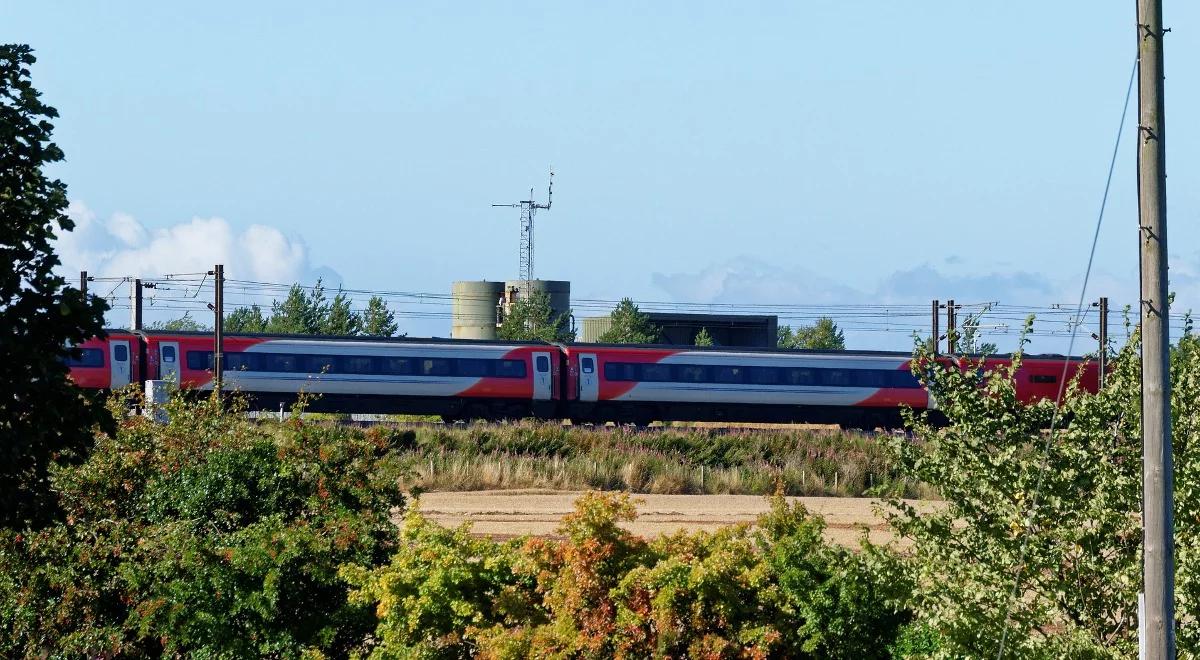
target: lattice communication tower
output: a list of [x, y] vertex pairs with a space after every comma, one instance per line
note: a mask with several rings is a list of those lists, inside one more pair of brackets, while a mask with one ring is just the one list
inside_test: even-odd
[[509, 204], [492, 204], [493, 207], [521, 208], [521, 213], [519, 271], [519, 279], [526, 282], [534, 280], [534, 221], [537, 210], [547, 210], [551, 209], [554, 171], [551, 167], [549, 178], [549, 183], [547, 200], [544, 204], [536, 202], [533, 198], [534, 194], [533, 187], [530, 191], [529, 199]]

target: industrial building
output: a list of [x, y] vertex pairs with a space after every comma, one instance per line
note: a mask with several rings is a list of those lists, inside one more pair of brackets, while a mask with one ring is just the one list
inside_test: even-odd
[[[660, 343], [675, 345], [694, 345], [696, 335], [704, 328], [712, 338], [715, 346], [727, 346], [771, 348], [777, 347], [778, 335], [778, 318], [774, 315], [744, 315], [646, 312], [651, 322], [661, 329]], [[583, 319], [579, 340], [583, 342], [598, 342], [600, 337], [610, 326], [610, 317], [604, 316]]]

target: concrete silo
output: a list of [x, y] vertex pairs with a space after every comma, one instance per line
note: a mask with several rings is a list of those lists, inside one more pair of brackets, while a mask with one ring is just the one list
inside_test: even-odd
[[[570, 281], [542, 280], [512, 280], [504, 283], [505, 296], [505, 306], [507, 307], [517, 300], [525, 298], [539, 292], [548, 294], [551, 308], [555, 317], [570, 313], [571, 309], [570, 292]], [[569, 328], [572, 321], [568, 318], [566, 322]]]
[[452, 284], [452, 325], [451, 334], [452, 338], [471, 339], [496, 339], [497, 305], [504, 296], [505, 283], [489, 281], [459, 281]]

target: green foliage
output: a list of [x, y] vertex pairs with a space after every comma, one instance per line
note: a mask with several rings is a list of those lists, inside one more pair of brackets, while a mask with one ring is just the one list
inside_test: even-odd
[[320, 320], [320, 326], [321, 334], [340, 336], [350, 336], [359, 334], [362, 324], [362, 317], [351, 309], [351, 300], [345, 293], [340, 290], [329, 305], [327, 313]]
[[[1011, 657], [1130, 657], [1137, 653], [1137, 596], [1141, 580], [1140, 351], [1137, 334], [1115, 358], [1103, 392], [1093, 395], [1068, 387], [1052, 436], [1047, 431], [1056, 412], [1050, 400], [1025, 405], [1016, 399], [1013, 377], [1020, 365], [978, 373], [979, 363], [934, 364], [927, 349], [919, 349], [920, 372], [951, 424], [936, 429], [922, 416], [913, 416], [914, 431], [924, 442], [893, 441], [890, 447], [897, 465], [906, 475], [936, 487], [947, 503], [945, 510], [920, 512], [899, 503], [891, 523], [914, 544], [908, 570], [918, 587], [914, 603], [922, 625], [935, 633], [941, 653], [951, 656], [996, 656], [1002, 632], [1007, 629], [1006, 654]], [[1176, 520], [1176, 583], [1179, 612], [1193, 612], [1200, 596], [1196, 559], [1200, 543], [1200, 521], [1194, 514], [1200, 504], [1200, 462], [1197, 457], [1200, 422], [1200, 342], [1186, 335], [1173, 350], [1171, 364]], [[1181, 651], [1193, 654], [1200, 646], [1200, 633], [1185, 615], [1177, 634]]]
[[552, 308], [549, 293], [542, 291], [538, 291], [526, 297], [518, 298], [510, 307], [497, 333], [499, 338], [509, 340], [528, 341], [563, 342], [573, 341], [575, 334], [569, 326], [570, 311], [555, 316]]
[[273, 302], [270, 315], [266, 316], [257, 304], [236, 309], [225, 317], [225, 331], [232, 333], [318, 334], [341, 336], [364, 336], [387, 337], [395, 336], [398, 329], [394, 313], [389, 310], [384, 300], [378, 296], [372, 296], [362, 314], [352, 309], [353, 300], [340, 289], [331, 302], [327, 301], [323, 283], [319, 280], [311, 290], [294, 283], [283, 302]]
[[381, 337], [390, 337], [395, 336], [398, 330], [398, 326], [395, 322], [395, 314], [389, 310], [384, 300], [378, 296], [372, 296], [369, 300], [363, 315], [361, 333], [366, 336]]
[[356, 588], [351, 597], [352, 602], [366, 606], [375, 604], [379, 623], [376, 633], [378, 644], [372, 651], [372, 657], [465, 657], [477, 651], [474, 632], [497, 625], [516, 625], [530, 621], [532, 580], [515, 573], [515, 544], [471, 538], [467, 525], [455, 530], [443, 528], [410, 509], [401, 526], [399, 547], [390, 564], [372, 572], [359, 566], [343, 567], [342, 576]]
[[470, 538], [467, 528], [441, 530], [413, 512], [407, 517], [401, 548], [390, 565], [370, 572], [358, 569], [343, 572], [358, 588], [352, 600], [375, 605], [379, 618], [372, 657], [597, 658], [617, 657], [798, 658], [884, 658], [911, 615], [903, 606], [910, 585], [890, 570], [894, 559], [868, 546], [860, 555], [822, 543], [822, 523], [799, 506], [789, 506], [776, 497], [771, 512], [760, 519], [758, 529], [736, 525], [711, 533], [677, 533], [648, 543], [620, 526], [635, 519], [634, 504], [627, 495], [590, 493], [580, 498], [559, 529], [562, 540], [535, 539], [502, 543]]
[[[348, 587], [338, 576], [339, 567], [376, 568], [396, 547], [396, 532], [388, 511], [404, 502], [396, 481], [404, 473], [383, 435], [301, 422], [258, 423], [244, 419], [239, 409], [223, 413], [211, 401], [189, 402], [177, 398], [168, 405], [169, 423], [161, 426], [139, 416], [123, 419], [115, 435], [99, 435], [94, 452], [83, 465], [59, 469], [53, 478], [66, 512], [66, 522], [39, 531], [0, 534], [0, 635], [0, 656], [40, 655], [45, 648], [65, 656], [178, 655], [212, 657], [297, 656], [306, 650], [342, 657], [361, 644], [374, 625], [371, 611], [348, 601]], [[122, 412], [133, 402], [117, 399], [111, 408]]]
[[0, 263], [10, 264], [0, 269], [0, 529], [46, 525], [59, 514], [48, 476], [54, 465], [80, 461], [91, 445], [93, 425], [104, 420], [104, 409], [91, 397], [69, 383], [65, 361], [71, 353], [69, 346], [103, 334], [103, 315], [108, 306], [98, 297], [87, 299], [53, 271], [61, 263], [50, 247], [57, 231], [71, 231], [75, 224], [64, 214], [68, 204], [65, 183], [47, 177], [42, 169], [64, 159], [63, 152], [50, 139], [57, 111], [40, 100], [40, 94], [31, 84], [29, 67], [36, 61], [29, 47], [22, 45], [0, 45]]
[[310, 290], [297, 284], [292, 285], [284, 302], [272, 302], [272, 312], [267, 324], [267, 332], [281, 334], [320, 334], [329, 316], [330, 306], [326, 299], [325, 290], [321, 280], [316, 283]]
[[614, 343], [647, 344], [657, 342], [661, 335], [661, 330], [651, 322], [648, 315], [641, 312], [636, 304], [629, 298], [623, 298], [610, 314], [610, 327], [598, 338], [601, 343]]
[[[166, 331], [200, 331], [209, 330], [209, 327], [199, 322], [190, 316], [190, 312], [186, 312], [182, 317], [165, 321], [157, 321], [148, 325], [148, 329]], [[232, 333], [237, 331], [229, 330]]]
[[714, 346], [713, 338], [706, 328], [702, 327], [698, 333], [694, 336], [694, 345], [704, 347]]
[[845, 350], [844, 334], [832, 319], [827, 317], [821, 317], [812, 326], [799, 326], [794, 330], [788, 325], [779, 326], [777, 344], [779, 348], [793, 349]]
[[228, 333], [237, 333], [254, 334], [267, 332], [268, 320], [264, 315], [261, 306], [254, 304], [249, 307], [239, 307], [225, 317], [224, 322], [224, 331]]

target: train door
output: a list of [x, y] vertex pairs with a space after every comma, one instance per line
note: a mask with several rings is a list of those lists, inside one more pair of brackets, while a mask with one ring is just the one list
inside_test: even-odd
[[110, 379], [110, 387], [114, 389], [128, 385], [131, 381], [131, 363], [130, 342], [126, 340], [110, 340], [109, 345], [111, 370]]
[[178, 342], [159, 342], [159, 379], [164, 380], [168, 380], [178, 385], [180, 381], [179, 364], [179, 347]]
[[552, 397], [552, 381], [551, 354], [547, 352], [533, 352], [534, 372], [534, 383], [533, 400], [550, 400]]
[[598, 398], [598, 385], [597, 362], [595, 354], [579, 354], [579, 401], [595, 402]]

